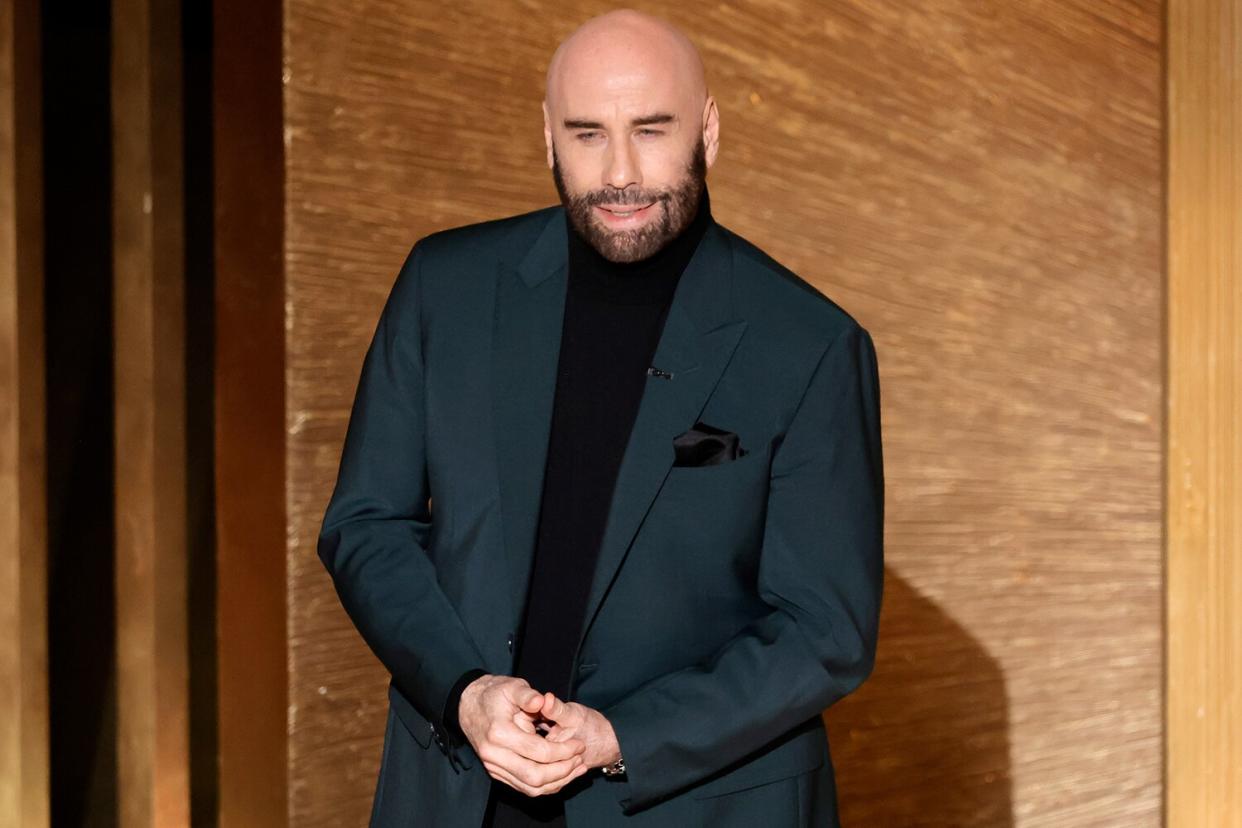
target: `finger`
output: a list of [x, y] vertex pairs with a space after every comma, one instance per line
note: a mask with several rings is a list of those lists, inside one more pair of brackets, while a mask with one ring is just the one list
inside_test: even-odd
[[564, 777], [547, 783], [540, 787], [535, 789], [535, 795], [544, 795], [556, 792], [573, 780], [577, 778], [592, 768], [583, 763], [574, 768]]
[[502, 766], [495, 763], [484, 761], [484, 766], [491, 777], [522, 793], [526, 793], [528, 787], [519, 781], [507, 770]]
[[483, 763], [491, 777], [528, 796], [544, 795], [555, 792], [590, 769], [584, 764], [577, 767], [573, 770], [562, 780], [555, 780], [540, 787], [535, 788], [520, 781], [503, 766], [488, 762]]
[[515, 727], [511, 729], [501, 730], [492, 736], [492, 741], [531, 761], [546, 764], [564, 760], [582, 753], [585, 749], [585, 742], [580, 739], [568, 738], [549, 743], [546, 738], [537, 734], [528, 733]]
[[577, 735], [577, 728], [555, 723], [549, 729], [544, 737], [546, 741], [551, 741], [557, 743], [563, 742], [576, 737], [580, 739]]
[[583, 766], [583, 759], [577, 755], [557, 762], [543, 763], [532, 761], [504, 747], [494, 745], [494, 750], [489, 751], [489, 760], [501, 765], [521, 783], [532, 789], [536, 789], [567, 777], [575, 768]]
[[582, 767], [586, 764], [576, 758], [567, 760], [557, 765], [546, 765], [532, 762], [491, 743], [480, 754], [480, 758], [489, 770], [497, 778], [518, 790], [531, 795], [534, 790], [568, 776], [577, 768]]
[[546, 717], [555, 721], [563, 719], [568, 709], [565, 703], [549, 691], [543, 695], [543, 701], [542, 714]]
[[538, 699], [541, 706], [543, 694], [530, 686], [528, 682], [524, 679], [514, 677], [512, 680], [504, 682], [499, 685], [500, 693], [508, 702], [521, 709], [529, 709], [532, 699]]
[[546, 784], [540, 788], [536, 789], [536, 795], [543, 795], [554, 793], [562, 788], [570, 782], [587, 772], [590, 768], [585, 763], [575, 768], [563, 778]]
[[514, 714], [513, 719], [515, 725], [524, 732], [531, 734], [537, 734], [537, 724], [530, 716], [523, 711], [519, 710]]
[[528, 686], [519, 689], [514, 695], [514, 700], [519, 709], [533, 714], [539, 712], [543, 703], [543, 694]]

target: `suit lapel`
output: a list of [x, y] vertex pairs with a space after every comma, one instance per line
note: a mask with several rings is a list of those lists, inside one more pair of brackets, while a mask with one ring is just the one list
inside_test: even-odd
[[517, 630], [525, 601], [536, 536], [553, 405], [567, 283], [567, 238], [563, 208], [552, 209], [545, 227], [516, 270], [502, 268], [497, 291], [492, 345], [493, 421], [500, 498], [508, 575], [506, 582], [510, 599], [510, 630]]
[[712, 221], [678, 282], [652, 363], [673, 377], [648, 376], [628, 443], [621, 462], [593, 576], [575, 657], [640, 525], [675, 459], [673, 438], [693, 426], [732, 355], [746, 327], [746, 321], [732, 318], [732, 251], [722, 230]]
[[[732, 318], [732, 252], [723, 230], [712, 221], [678, 282], [652, 363], [672, 377], [648, 376], [631, 433], [620, 466], [592, 580], [578, 646], [582, 643], [639, 527], [674, 461], [673, 437], [694, 425], [746, 328], [745, 320]], [[563, 208], [557, 207], [516, 272], [503, 272], [498, 290], [493, 345], [494, 421], [501, 500], [514, 626], [520, 621], [534, 549], [551, 419], [567, 282], [567, 233]]]

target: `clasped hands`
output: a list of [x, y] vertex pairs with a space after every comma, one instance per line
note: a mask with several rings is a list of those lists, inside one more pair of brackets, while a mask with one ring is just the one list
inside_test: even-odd
[[526, 680], [509, 676], [486, 674], [472, 681], [462, 693], [458, 710], [458, 723], [490, 776], [531, 797], [553, 793], [591, 768], [609, 765], [622, 757], [615, 732], [606, 718], [596, 710], [581, 704], [563, 701], [550, 692], [541, 693], [530, 686]]

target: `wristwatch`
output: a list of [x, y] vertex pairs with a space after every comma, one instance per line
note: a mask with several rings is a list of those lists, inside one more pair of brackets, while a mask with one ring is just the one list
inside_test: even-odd
[[606, 776], [615, 776], [624, 775], [626, 770], [623, 757], [612, 764], [601, 767], [601, 772]]

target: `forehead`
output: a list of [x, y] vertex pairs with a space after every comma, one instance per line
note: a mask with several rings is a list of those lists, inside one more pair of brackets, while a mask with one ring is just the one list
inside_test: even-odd
[[654, 50], [637, 48], [594, 48], [586, 47], [566, 56], [557, 86], [557, 99], [554, 103], [565, 118], [623, 119], [656, 111], [677, 112], [685, 103], [687, 82], [679, 74], [676, 62]]

